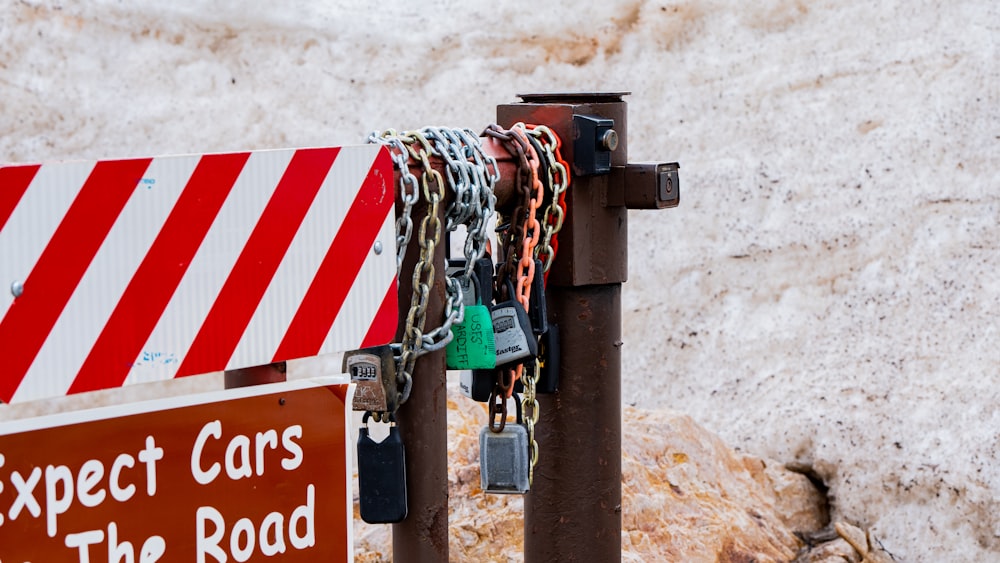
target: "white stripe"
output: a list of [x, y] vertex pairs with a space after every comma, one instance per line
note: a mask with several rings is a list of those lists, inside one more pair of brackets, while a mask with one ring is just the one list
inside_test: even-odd
[[291, 150], [257, 151], [252, 153], [159, 321], [134, 363], [125, 384], [145, 382], [172, 378], [183, 360], [286, 169], [295, 151]]
[[350, 290], [343, 306], [325, 341], [321, 353], [353, 350], [359, 348], [390, 286], [395, 283], [396, 270], [395, 255], [395, 216], [391, 207], [379, 232], [377, 240], [381, 242], [384, 250], [381, 255], [369, 255]]
[[[344, 220], [378, 153], [378, 146], [344, 147], [339, 153], [290, 245], [227, 365], [227, 370], [270, 363], [336, 235], [341, 228], [352, 228]], [[364, 283], [365, 278], [359, 278], [358, 283]]]
[[39, 170], [0, 233], [0, 321], [5, 316], [14, 299], [9, 287], [14, 282], [24, 282], [37, 262], [96, 163], [92, 161], [61, 163], [43, 166]]
[[156, 159], [152, 161], [142, 180], [135, 189], [93, 259], [14, 396], [14, 402], [62, 395], [66, 393], [129, 283], [146, 255], [199, 161], [199, 155]]

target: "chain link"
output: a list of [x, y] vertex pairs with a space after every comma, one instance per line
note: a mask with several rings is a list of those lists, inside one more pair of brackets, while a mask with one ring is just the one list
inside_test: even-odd
[[368, 137], [368, 142], [381, 144], [387, 147], [395, 167], [399, 172], [399, 193], [404, 207], [402, 212], [395, 222], [396, 236], [396, 244], [397, 280], [401, 272], [403, 257], [411, 239], [413, 227], [412, 214], [413, 205], [419, 200], [420, 190], [416, 176], [409, 170], [409, 151], [395, 130], [390, 129], [381, 134], [374, 132]]
[[[402, 387], [400, 405], [409, 398], [415, 361], [422, 355], [443, 348], [451, 338], [451, 325], [464, 319], [462, 284], [458, 279], [448, 278], [444, 319], [438, 327], [425, 332], [427, 305], [435, 276], [434, 256], [444, 231], [450, 232], [465, 224], [468, 233], [463, 248], [465, 266], [458, 278], [469, 283], [475, 262], [486, 254], [488, 246], [488, 223], [496, 208], [495, 186], [499, 179], [499, 168], [495, 159], [484, 152], [478, 138], [470, 130], [427, 127], [418, 131], [373, 133], [368, 140], [386, 145], [400, 174], [399, 189], [404, 208], [396, 222], [397, 277], [401, 275], [403, 256], [413, 236], [413, 207], [422, 195], [427, 204], [427, 215], [422, 218], [417, 237], [421, 251], [412, 275], [412, 296], [401, 343], [393, 346], [398, 352], [397, 380]], [[558, 247], [557, 238], [565, 216], [565, 193], [569, 184], [568, 167], [559, 152], [560, 140], [548, 127], [517, 124], [507, 131], [492, 123], [482, 134], [499, 140], [517, 162], [518, 172], [515, 181], [516, 208], [506, 222], [499, 218], [500, 262], [494, 283], [499, 302], [514, 299], [528, 311], [536, 257], [542, 260], [542, 274], [547, 274]], [[533, 431], [540, 416], [536, 385], [541, 363], [537, 359], [525, 366], [499, 370], [490, 399], [490, 428], [499, 433], [507, 421], [507, 401], [517, 379], [522, 379], [525, 389], [520, 405], [530, 444], [529, 483], [538, 458], [538, 445]], [[445, 184], [453, 195], [446, 212], [444, 226], [439, 218], [440, 204], [445, 198]], [[431, 166], [430, 157], [439, 157], [445, 164], [443, 176]], [[419, 178], [410, 171], [411, 163], [421, 168]], [[538, 170], [544, 157], [544, 182]], [[550, 199], [545, 197], [545, 187], [549, 187]], [[547, 202], [543, 212], [538, 208]]]
[[[460, 281], [446, 277], [446, 293], [445, 314], [440, 325], [425, 332], [427, 306], [435, 275], [434, 258], [437, 247], [441, 242], [443, 229], [452, 232], [461, 224], [468, 224], [471, 241], [466, 241], [466, 268], [463, 274], [467, 280], [471, 275], [473, 262], [484, 255], [486, 249], [485, 228], [495, 209], [494, 187], [499, 178], [498, 168], [494, 159], [484, 154], [480, 141], [468, 130], [427, 127], [419, 131], [373, 133], [368, 140], [389, 147], [395, 167], [400, 173], [399, 190], [405, 207], [396, 223], [397, 257], [397, 278], [401, 274], [402, 260], [412, 236], [412, 209], [422, 193], [428, 206], [418, 232], [420, 253], [412, 275], [412, 296], [401, 343], [393, 347], [397, 350], [397, 383], [402, 386], [399, 405], [408, 400], [412, 385], [412, 375], [416, 360], [422, 355], [443, 349], [452, 338], [451, 326], [465, 317]], [[440, 219], [440, 204], [445, 198], [445, 181], [455, 195], [447, 210], [444, 229]], [[447, 180], [432, 166], [430, 159], [435, 156], [444, 160]], [[411, 161], [422, 169], [419, 181], [410, 170]]]
[[543, 222], [545, 226], [542, 241], [535, 249], [536, 256], [543, 261], [543, 272], [546, 278], [557, 251], [558, 245], [557, 236], [563, 225], [566, 209], [565, 196], [570, 184], [569, 166], [561, 155], [561, 140], [549, 127], [542, 125], [530, 125], [518, 124], [525, 128], [526, 132], [534, 137], [543, 147], [545, 160], [548, 164], [547, 171], [547, 183], [551, 192], [551, 197], [545, 210]]
[[[540, 156], [531, 143], [523, 125], [519, 124], [506, 132], [494, 124], [487, 128], [486, 134], [502, 141], [510, 154], [516, 156], [518, 163], [518, 175], [515, 183], [518, 202], [510, 223], [502, 229], [503, 247], [503, 264], [497, 274], [498, 291], [501, 287], [507, 294], [504, 299], [516, 299], [526, 312], [529, 308], [531, 285], [535, 275], [535, 249], [540, 239], [542, 228], [537, 219], [537, 211], [544, 197], [544, 186], [538, 175]], [[497, 407], [503, 405], [505, 411], [505, 400], [512, 395], [514, 382], [521, 378], [525, 391], [520, 404], [529, 438], [529, 485], [533, 478], [533, 471], [538, 459], [538, 446], [535, 436], [534, 428], [541, 412], [536, 397], [536, 385], [539, 368], [537, 359], [527, 367], [519, 365], [514, 369], [499, 370], [496, 384], [490, 398], [490, 428], [497, 432], [503, 429], [503, 420], [497, 429], [496, 416]], [[516, 278], [516, 283], [511, 284], [512, 278]]]

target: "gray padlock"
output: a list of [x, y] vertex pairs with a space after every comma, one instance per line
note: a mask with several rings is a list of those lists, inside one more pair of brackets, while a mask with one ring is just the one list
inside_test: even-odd
[[480, 431], [480, 459], [481, 487], [485, 493], [504, 494], [523, 494], [529, 491], [529, 481], [528, 434], [526, 428], [519, 424], [508, 424], [499, 432], [492, 431], [488, 425]]
[[528, 315], [520, 303], [514, 300], [510, 300], [493, 306], [491, 310], [496, 353], [496, 367], [522, 362], [529, 358], [537, 357], [537, 340], [533, 333]]

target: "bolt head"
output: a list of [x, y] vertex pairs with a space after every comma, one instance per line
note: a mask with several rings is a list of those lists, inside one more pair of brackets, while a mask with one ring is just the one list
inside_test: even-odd
[[383, 246], [381, 242], [382, 241], [375, 241], [373, 249], [376, 255], [380, 255], [383, 251]]
[[609, 129], [602, 134], [600, 140], [601, 146], [607, 150], [612, 151], [616, 150], [619, 144], [619, 137], [617, 133], [614, 129]]
[[23, 294], [24, 288], [23, 283], [19, 281], [13, 281], [10, 287], [10, 291], [15, 298], [19, 297]]

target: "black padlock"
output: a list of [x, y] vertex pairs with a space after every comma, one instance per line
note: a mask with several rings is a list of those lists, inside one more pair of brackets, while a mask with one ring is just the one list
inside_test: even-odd
[[[539, 370], [537, 377], [535, 390], [537, 394], [553, 394], [558, 390], [559, 370], [559, 340], [558, 325], [551, 324], [548, 331], [540, 337], [538, 346]], [[514, 393], [524, 393], [523, 378], [515, 381]]]
[[487, 306], [493, 303], [494, 264], [489, 256], [485, 256], [477, 260], [473, 268], [473, 276], [478, 281], [479, 297], [479, 302]]
[[462, 393], [466, 396], [478, 402], [488, 402], [497, 380], [497, 373], [495, 369], [475, 369], [477, 370], [465, 371], [460, 374], [459, 386]]
[[361, 518], [366, 522], [372, 524], [395, 523], [400, 522], [407, 517], [407, 494], [405, 456], [404, 445], [394, 419], [390, 416], [389, 435], [381, 442], [376, 442], [370, 438], [367, 423], [371, 413], [366, 412], [363, 418], [363, 425], [359, 430], [359, 436], [357, 444], [358, 466], [359, 504]]
[[560, 362], [560, 349], [559, 326], [555, 324], [550, 324], [547, 331], [539, 338], [539, 346], [540, 368], [536, 385], [536, 392], [542, 394], [552, 394], [558, 390]]
[[547, 309], [545, 293], [543, 267], [541, 259], [534, 259], [535, 267], [535, 274], [532, 279], [528, 313], [529, 318], [534, 335], [544, 334], [548, 330]]

